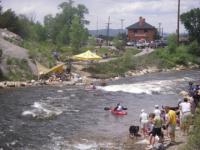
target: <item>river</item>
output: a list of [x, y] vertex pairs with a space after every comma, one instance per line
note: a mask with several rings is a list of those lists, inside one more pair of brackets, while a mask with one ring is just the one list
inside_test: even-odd
[[[108, 85], [104, 87], [97, 86], [97, 90], [87, 90], [82, 86], [42, 86], [38, 87], [2, 89], [0, 91], [0, 148], [7, 150], [11, 149], [22, 150], [79, 150], [113, 149], [123, 149], [123, 139], [127, 138], [128, 134], [128, 129], [130, 125], [139, 125], [139, 115], [141, 109], [145, 109], [146, 112], [152, 112], [155, 104], [160, 106], [165, 105], [175, 106], [180, 97], [178, 93], [183, 90], [187, 90], [188, 81], [199, 80], [200, 70], [193, 70], [191, 71], [185, 71], [162, 73], [152, 73], [137, 77], [124, 78], [119, 80], [108, 82]], [[114, 106], [119, 102], [123, 105], [128, 108], [128, 115], [124, 116], [114, 116], [109, 111], [105, 111], [104, 107]]]

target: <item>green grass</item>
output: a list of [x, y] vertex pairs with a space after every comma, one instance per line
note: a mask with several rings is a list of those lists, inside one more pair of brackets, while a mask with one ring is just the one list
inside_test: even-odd
[[130, 70], [134, 70], [143, 69], [148, 67], [155, 66], [161, 69], [167, 68], [169, 69], [177, 66], [178, 65], [182, 65], [187, 67], [190, 64], [200, 64], [199, 62], [200, 58], [196, 56], [191, 54], [189, 51], [189, 46], [184, 46], [182, 45], [173, 50], [173, 53], [170, 52], [167, 47], [165, 48], [157, 49], [153, 52], [150, 54], [137, 57], [132, 57], [140, 51], [133, 49], [128, 49], [122, 56], [115, 60], [109, 62], [98, 64], [94, 64], [87, 69], [87, 70], [95, 76], [111, 77], [121, 75], [123, 76], [126, 71]]
[[52, 55], [52, 53], [55, 49], [56, 51], [56, 46], [54, 44], [50, 43], [39, 43], [32, 41], [26, 41], [23, 43], [23, 47], [28, 49], [29, 51], [28, 50], [29, 54], [29, 57], [34, 60], [36, 60], [42, 64], [44, 64], [46, 66], [51, 67], [55, 65], [55, 60]]
[[136, 63], [131, 50], [127, 50], [122, 56], [118, 58], [118, 59], [103, 63], [95, 64], [91, 65], [87, 70], [91, 73], [96, 77], [102, 77], [100, 76], [107, 77], [112, 77], [120, 75], [122, 75], [129, 70], [131, 70], [135, 69], [136, 65]]
[[200, 108], [199, 106], [195, 114], [194, 119], [194, 126], [192, 131], [189, 135], [189, 136], [186, 146], [182, 149], [187, 150], [198, 150], [200, 147], [200, 139], [199, 141], [200, 137]]
[[15, 80], [21, 81], [29, 79], [33, 79], [34, 78], [28, 65], [28, 63], [26, 59], [20, 59], [12, 58], [8, 58], [7, 61], [8, 68], [9, 74], [7, 75], [7, 79], [10, 80], [17, 81]]

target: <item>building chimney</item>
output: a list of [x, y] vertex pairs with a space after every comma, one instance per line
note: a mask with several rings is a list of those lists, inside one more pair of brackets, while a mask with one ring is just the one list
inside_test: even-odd
[[143, 20], [144, 20], [141, 15], [139, 18], [139, 25], [142, 26], [143, 24]]

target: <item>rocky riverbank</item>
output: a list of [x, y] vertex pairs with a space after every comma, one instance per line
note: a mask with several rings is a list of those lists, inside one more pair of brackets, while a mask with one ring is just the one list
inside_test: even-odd
[[138, 70], [131, 70], [125, 73], [124, 76], [118, 76], [113, 78], [103, 79], [104, 80], [100, 79], [92, 78], [90, 76], [80, 75], [80, 79], [75, 79], [73, 78], [69, 81], [60, 81], [62, 80], [55, 81], [43, 80], [19, 81], [4, 81], [0, 82], [0, 88], [4, 88], [23, 87], [37, 86], [48, 85], [86, 85], [93, 82], [97, 83], [100, 85], [107, 85], [105, 84], [109, 81], [116, 80], [126, 77], [132, 77], [139, 76], [150, 73], [161, 72], [179, 71], [183, 70], [187, 70], [198, 69], [199, 67], [199, 65], [190, 65], [189, 67], [185, 67], [185, 66], [180, 65], [170, 69], [160, 69], [156, 67], [149, 67], [144, 69]]

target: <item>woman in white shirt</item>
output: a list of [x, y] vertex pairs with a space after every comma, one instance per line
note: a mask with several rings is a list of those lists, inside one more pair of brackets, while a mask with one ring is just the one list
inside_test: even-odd
[[187, 131], [188, 133], [189, 129], [189, 125], [191, 114], [191, 105], [189, 101], [188, 103], [188, 98], [184, 98], [184, 101], [179, 104], [180, 114], [180, 122], [181, 128], [184, 133]]
[[141, 127], [143, 134], [144, 138], [147, 134], [147, 129], [148, 119], [148, 115], [144, 110], [143, 108], [141, 111], [140, 117], [140, 121]]

